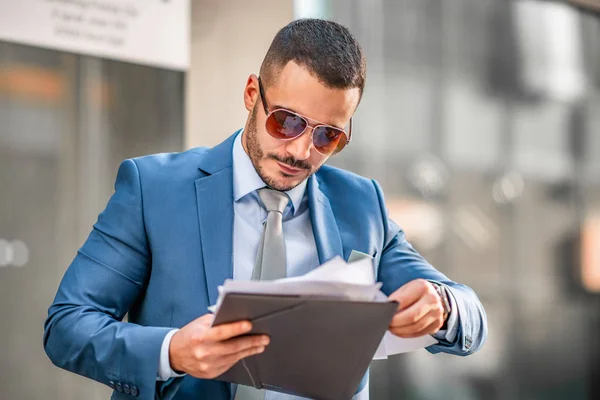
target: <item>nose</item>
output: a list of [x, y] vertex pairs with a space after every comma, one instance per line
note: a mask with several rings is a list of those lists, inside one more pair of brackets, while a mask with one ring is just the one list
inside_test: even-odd
[[306, 130], [298, 137], [288, 142], [286, 147], [286, 151], [291, 155], [298, 160], [305, 160], [309, 158], [311, 149], [313, 145], [312, 135], [314, 127], [308, 126]]

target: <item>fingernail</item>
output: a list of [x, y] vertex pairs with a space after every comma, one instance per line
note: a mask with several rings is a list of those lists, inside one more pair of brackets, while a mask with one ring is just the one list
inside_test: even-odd
[[242, 328], [244, 330], [250, 330], [251, 328], [251, 324], [246, 322], [247, 323], [243, 323]]
[[265, 348], [264, 347], [260, 347], [258, 348], [257, 349], [257, 353], [261, 353], [264, 352]]
[[261, 343], [265, 345], [269, 344], [270, 340], [267, 336], [266, 338], [263, 338], [261, 342]]

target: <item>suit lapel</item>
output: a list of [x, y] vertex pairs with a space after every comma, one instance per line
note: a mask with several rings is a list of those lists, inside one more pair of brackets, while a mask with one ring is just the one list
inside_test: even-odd
[[225, 280], [233, 277], [232, 247], [233, 237], [233, 188], [232, 147], [237, 133], [219, 145], [206, 151], [203, 155], [199, 168], [208, 175], [195, 181], [201, 242], [206, 282], [209, 300], [211, 305], [216, 303], [218, 295], [218, 286], [223, 284]]
[[[239, 130], [224, 142], [213, 148], [206, 150], [202, 155], [199, 168], [207, 175], [195, 181], [196, 195], [205, 277], [210, 304], [216, 304], [218, 296], [218, 286], [223, 284], [225, 280], [233, 278], [233, 225], [234, 219], [233, 202], [233, 190], [232, 147]], [[309, 178], [307, 189], [309, 198], [310, 216], [320, 263], [323, 263], [336, 256], [343, 256], [343, 248], [340, 232], [330, 202], [320, 188], [316, 174]]]
[[343, 249], [341, 237], [338, 226], [329, 201], [319, 187], [319, 184], [314, 174], [309, 180], [308, 185], [309, 207], [312, 227], [317, 247], [319, 258], [321, 264], [338, 255], [343, 257]]

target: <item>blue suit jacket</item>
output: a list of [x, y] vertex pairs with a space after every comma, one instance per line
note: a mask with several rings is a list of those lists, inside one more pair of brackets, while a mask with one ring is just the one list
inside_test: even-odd
[[[217, 287], [233, 275], [232, 254], [233, 209], [232, 154], [234, 135], [214, 148], [196, 148], [182, 153], [154, 155], [124, 161], [120, 166], [113, 195], [63, 278], [45, 324], [44, 345], [49, 358], [58, 366], [115, 388], [113, 399], [130, 399], [132, 394], [142, 399], [194, 399], [229, 400], [230, 384], [187, 377], [156, 382], [161, 344], [166, 333], [174, 327], [181, 327], [207, 312], [207, 307], [217, 301]], [[339, 255], [346, 259], [354, 249], [374, 256], [378, 279], [383, 283], [382, 290], [388, 295], [404, 284], [419, 277], [447, 284], [456, 300], [460, 327], [456, 344], [444, 343], [430, 347], [428, 351], [467, 355], [482, 347], [487, 331], [486, 315], [481, 304], [471, 289], [451, 281], [425, 261], [405, 239], [404, 232], [388, 218], [381, 189], [376, 182], [333, 167], [323, 166], [308, 182], [309, 207], [320, 263]], [[129, 322], [121, 322], [127, 312]]]

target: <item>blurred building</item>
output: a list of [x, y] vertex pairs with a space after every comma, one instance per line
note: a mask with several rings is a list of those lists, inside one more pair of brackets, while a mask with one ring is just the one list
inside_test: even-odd
[[[435, 400], [440, 399], [600, 399], [600, 346], [595, 339], [600, 329], [600, 103], [600, 13], [562, 1], [506, 0], [330, 0], [242, 1], [193, 0], [190, 12], [190, 64], [185, 70], [44, 48], [0, 38], [0, 305], [0, 399], [105, 399], [109, 389], [51, 366], [41, 345], [43, 321], [62, 275], [111, 194], [117, 167], [124, 158], [218, 143], [246, 122], [241, 93], [248, 75], [257, 71], [274, 34], [291, 19], [306, 16], [329, 17], [349, 27], [364, 47], [368, 62], [367, 88], [355, 119], [355, 137], [350, 146], [330, 163], [381, 181], [390, 213], [425, 257], [450, 277], [476, 289], [488, 313], [490, 332], [488, 342], [478, 354], [465, 358], [416, 352], [372, 364], [371, 399]], [[593, 5], [595, 0], [575, 0], [571, 3]]]
[[598, 376], [599, 348], [592, 337], [599, 326], [598, 265], [590, 259], [600, 244], [596, 232], [600, 176], [596, 161], [600, 153], [600, 16], [557, 1], [436, 0], [426, 1], [398, 0], [363, 2], [334, 0], [316, 3], [311, 12], [333, 17], [351, 28], [367, 51], [369, 73], [366, 94], [355, 119], [356, 140], [332, 163], [375, 178], [383, 183], [390, 212], [424, 256], [453, 279], [475, 288], [487, 309], [490, 326], [489, 341], [480, 353], [463, 359], [417, 352], [374, 365], [373, 398], [410, 399], [590, 399], [600, 397], [593, 385]]

